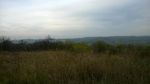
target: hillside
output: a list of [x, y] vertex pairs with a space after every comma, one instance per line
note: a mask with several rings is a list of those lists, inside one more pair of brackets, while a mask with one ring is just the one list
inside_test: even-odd
[[89, 43], [89, 44], [93, 43], [97, 41], [103, 41], [110, 44], [150, 44], [150, 36], [111, 36], [109, 37], [92, 37], [78, 38], [70, 39], [71, 41], [76, 42], [82, 42]]
[[[113, 44], [134, 44], [143, 45], [144, 44], [145, 45], [150, 44], [150, 36], [110, 36], [108, 37], [90, 37], [76, 38], [61, 39], [55, 39], [57, 42], [57, 40], [60, 41], [64, 41], [68, 40], [76, 43], [77, 42], [82, 42], [90, 44], [95, 43], [97, 41], [103, 41], [107, 43], [115, 45]], [[34, 42], [42, 40], [43, 39], [21, 39], [25, 42], [30, 43], [34, 43]], [[17, 43], [22, 40], [12, 40], [13, 43]]]

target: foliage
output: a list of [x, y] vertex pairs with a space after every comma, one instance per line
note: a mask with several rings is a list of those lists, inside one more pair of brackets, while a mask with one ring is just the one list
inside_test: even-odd
[[106, 43], [101, 41], [97, 41], [97, 42], [93, 44], [93, 50], [96, 52], [106, 52], [110, 50], [112, 46]]
[[91, 51], [91, 47], [85, 43], [77, 43], [73, 45], [73, 51], [78, 52], [90, 52]]
[[58, 50], [62, 50], [67, 51], [80, 53], [87, 52], [105, 53], [114, 54], [120, 54], [118, 53], [127, 54], [125, 53], [133, 54], [133, 53], [140, 57], [144, 56], [142, 57], [150, 56], [150, 45], [141, 45], [127, 44], [123, 44], [111, 45], [106, 43], [102, 41], [98, 41], [91, 45], [90, 45], [86, 43], [76, 43], [69, 41], [62, 41], [53, 39], [49, 37], [45, 38], [47, 39], [40, 40], [32, 43], [28, 43], [22, 40], [21, 39], [18, 43], [14, 43], [8, 38], [2, 38], [0, 42], [0, 51], [9, 51], [13, 52], [24, 51], [37, 51], [52, 50], [56, 51]]

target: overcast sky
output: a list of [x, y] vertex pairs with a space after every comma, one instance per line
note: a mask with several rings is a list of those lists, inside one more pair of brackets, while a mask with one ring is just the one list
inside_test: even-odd
[[150, 0], [0, 0], [0, 36], [8, 36], [8, 37], [16, 39], [21, 38], [42, 38], [48, 35], [50, 35], [55, 38], [69, 38], [82, 37], [103, 36], [124, 36], [133, 35], [137, 36], [144, 35], [150, 35]]

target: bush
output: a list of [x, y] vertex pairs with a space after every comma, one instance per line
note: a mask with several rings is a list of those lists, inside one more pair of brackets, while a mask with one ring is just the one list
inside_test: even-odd
[[8, 39], [2, 41], [1, 46], [2, 50], [3, 50], [6, 51], [4, 50], [12, 51], [12, 42]]
[[91, 51], [91, 47], [85, 43], [75, 43], [77, 44], [73, 44], [73, 51], [78, 52], [90, 52]]
[[142, 57], [150, 57], [150, 45], [148, 45], [142, 48], [137, 52], [139, 52], [139, 56]]
[[98, 41], [92, 45], [94, 53], [95, 52], [103, 52], [110, 51], [110, 50], [112, 47], [108, 44], [104, 42], [100, 41]]

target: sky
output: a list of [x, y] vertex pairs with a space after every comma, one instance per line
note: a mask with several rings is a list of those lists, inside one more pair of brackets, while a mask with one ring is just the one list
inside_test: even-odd
[[27, 38], [43, 38], [49, 35], [54, 38], [71, 38], [84, 37], [105, 36], [141, 36], [150, 35], [150, 0], [0, 0], [0, 36], [6, 36], [14, 39]]

